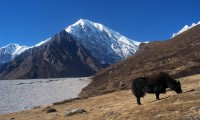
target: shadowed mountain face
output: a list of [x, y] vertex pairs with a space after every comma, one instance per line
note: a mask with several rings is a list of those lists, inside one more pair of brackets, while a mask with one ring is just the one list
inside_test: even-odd
[[4, 64], [0, 66], [0, 79], [20, 79], [41, 78], [45, 78], [66, 77], [75, 77], [88, 76], [92, 75], [104, 67], [83, 47], [83, 46], [76, 42], [72, 36], [64, 30], [63, 31], [51, 38], [51, 40], [47, 43], [39, 47], [35, 47], [26, 51], [18, 56], [12, 61], [8, 63]]
[[151, 42], [147, 44], [143, 44], [137, 52], [131, 57], [125, 60], [111, 66], [101, 71], [94, 76], [93, 81], [90, 85], [83, 89], [80, 96], [85, 97], [90, 96], [97, 95], [113, 91], [119, 89], [121, 83], [125, 84], [126, 88], [130, 88], [132, 80], [137, 77], [142, 76], [146, 76], [163, 71], [169, 73], [175, 78], [183, 77], [194, 74], [200, 73], [200, 25], [198, 25], [169, 40], [162, 42]]

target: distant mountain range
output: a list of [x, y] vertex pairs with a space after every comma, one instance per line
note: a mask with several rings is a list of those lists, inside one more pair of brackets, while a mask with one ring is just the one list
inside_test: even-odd
[[[76, 77], [89, 76], [93, 75], [98, 71], [106, 67], [130, 57], [136, 53], [139, 49], [143, 49], [146, 45], [136, 41], [129, 39], [117, 32], [110, 29], [99, 23], [96, 23], [85, 19], [81, 19], [72, 25], [67, 27], [59, 33], [39, 43], [34, 46], [21, 46], [17, 44], [10, 44], [6, 46], [0, 48], [0, 79], [19, 79], [42, 78], [67, 77]], [[200, 24], [200, 21], [196, 24], [192, 24], [191, 26], [186, 26], [178, 32], [173, 34], [171, 39], [175, 38]], [[147, 51], [140, 55], [146, 56]], [[136, 64], [135, 59], [132, 63]], [[151, 46], [152, 42], [149, 43], [149, 46]], [[157, 44], [161, 42], [157, 42], [153, 44]]]
[[[138, 47], [141, 42], [134, 41], [129, 39], [124, 36], [119, 34], [119, 33], [112, 30], [99, 23], [95, 23], [86, 19], [80, 19], [80, 20], [73, 24], [74, 25], [68, 26], [65, 30], [65, 31], [71, 34], [76, 38], [75, 40], [83, 45], [87, 50], [91, 52], [91, 53], [95, 58], [99, 60], [100, 63], [107, 64], [111, 64], [115, 63], [132, 55], [138, 50]], [[27, 46], [16, 44], [9, 44], [3, 47], [0, 47], [0, 64], [9, 62], [22, 53], [27, 50], [36, 47], [38, 47], [44, 44], [49, 41], [50, 41], [51, 37], [39, 43], [34, 46]], [[173, 34], [172, 38], [194, 27], [195, 26], [200, 24], [200, 20], [198, 23], [194, 23], [190, 26], [186, 25], [179, 31], [178, 32]]]
[[4, 47], [0, 47], [0, 79], [40, 78], [63, 77], [73, 77], [88, 76], [92, 75], [101, 69], [112, 64], [120, 61], [134, 54], [138, 49], [140, 42], [134, 41], [125, 37], [119, 33], [112, 30], [99, 23], [95, 23], [91, 21], [85, 19], [81, 19], [74, 24], [73, 24], [54, 36], [37, 44], [38, 45], [27, 47], [29, 46], [21, 46], [17, 44], [10, 44]]
[[[100, 63], [105, 64], [112, 64], [128, 57], [135, 53], [137, 51], [138, 47], [141, 42], [134, 41], [125, 37], [117, 32], [114, 31], [108, 28], [101, 24], [97, 23], [84, 19], [81, 19], [72, 25], [67, 27], [65, 30], [68, 33], [72, 35], [76, 42], [78, 42], [84, 46]], [[48, 42], [52, 38], [48, 38], [48, 39], [41, 42], [34, 46], [21, 46], [17, 44], [10, 44], [6, 46], [0, 48], [0, 57], [1, 55], [0, 64], [5, 63], [10, 61], [25, 51], [32, 48], [37, 47], [44, 44]]]

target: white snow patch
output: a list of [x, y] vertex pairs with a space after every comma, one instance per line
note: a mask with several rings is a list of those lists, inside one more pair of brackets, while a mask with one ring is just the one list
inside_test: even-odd
[[198, 23], [194, 23], [190, 26], [186, 25], [179, 31], [178, 32], [173, 34], [172, 37], [172, 38], [190, 29], [200, 24], [200, 20]]
[[16, 50], [12, 53], [13, 57], [20, 54], [30, 48], [30, 47], [25, 46], [21, 46], [17, 44], [16, 45]]

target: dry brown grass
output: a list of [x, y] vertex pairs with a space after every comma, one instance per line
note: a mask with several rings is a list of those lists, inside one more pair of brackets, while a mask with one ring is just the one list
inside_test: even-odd
[[[181, 81], [183, 92], [182, 94], [177, 94], [171, 90], [165, 94], [161, 94], [161, 100], [157, 101], [155, 99], [155, 95], [151, 94], [147, 94], [141, 101], [143, 105], [139, 106], [136, 103], [135, 97], [132, 95], [131, 90], [124, 90], [115, 92], [82, 100], [75, 100], [74, 102], [57, 105], [49, 106], [55, 108], [58, 112], [50, 113], [46, 113], [46, 107], [39, 108], [10, 114], [0, 115], [0, 120], [10, 120], [11, 118], [15, 118], [15, 120], [197, 120], [198, 117], [200, 117], [200, 108], [194, 108], [200, 105], [200, 75], [194, 75], [188, 77], [182, 78]], [[64, 115], [67, 110], [72, 108], [83, 108], [88, 112], [81, 114], [65, 117]]]

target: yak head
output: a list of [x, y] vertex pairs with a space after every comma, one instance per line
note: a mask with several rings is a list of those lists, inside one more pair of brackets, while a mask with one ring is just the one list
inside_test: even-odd
[[182, 93], [181, 85], [179, 80], [175, 80], [173, 83], [173, 90], [177, 93], [179, 94]]

